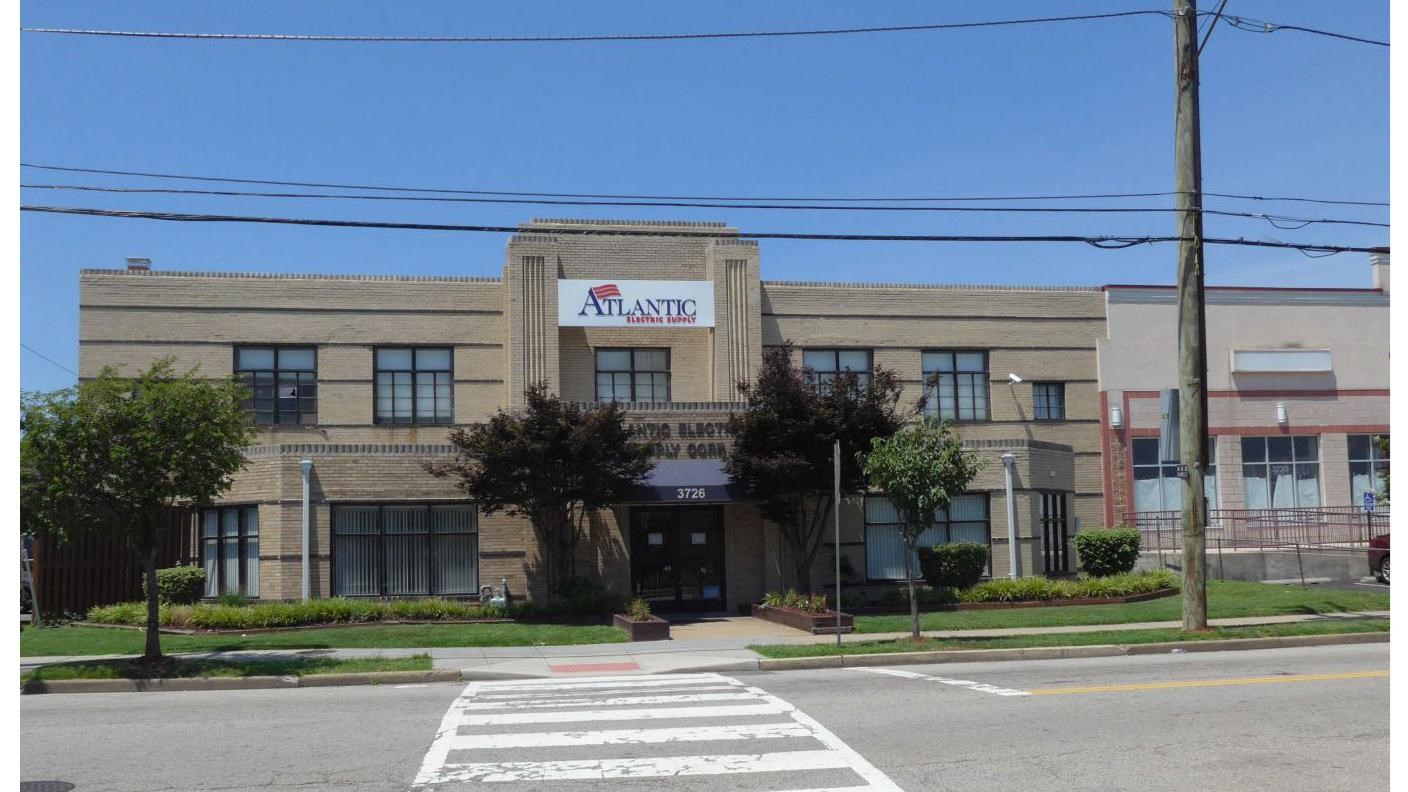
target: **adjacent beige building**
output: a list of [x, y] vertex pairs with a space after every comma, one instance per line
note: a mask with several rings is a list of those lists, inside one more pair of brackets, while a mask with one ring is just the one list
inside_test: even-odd
[[[474, 596], [486, 585], [541, 597], [538, 549], [526, 521], [480, 512], [451, 482], [428, 475], [424, 463], [450, 459], [449, 431], [521, 404], [524, 387], [539, 381], [568, 400], [622, 402], [639, 435], [655, 444], [658, 467], [638, 497], [594, 516], [578, 567], [615, 589], [652, 598], [659, 609], [739, 609], [780, 585], [781, 546], [777, 531], [728, 486], [720, 464], [731, 443], [726, 420], [738, 408], [737, 384], [756, 375], [765, 349], [791, 342], [795, 355], [823, 381], [830, 371], [896, 370], [911, 404], [930, 374], [940, 383], [929, 409], [955, 420], [963, 439], [990, 461], [983, 475], [926, 536], [925, 542], [976, 540], [990, 545], [992, 576], [1010, 574], [1004, 454], [1010, 456], [1019, 573], [1061, 574], [1078, 568], [1068, 539], [1079, 528], [1110, 523], [1125, 507], [1105, 495], [1128, 485], [1113, 472], [1111, 440], [1139, 436], [1149, 423], [1141, 393], [1162, 383], [1138, 334], [1163, 332], [1137, 315], [1164, 308], [1159, 290], [762, 281], [759, 246], [719, 223], [534, 220], [508, 242], [502, 278], [274, 275], [150, 270], [84, 270], [80, 290], [80, 374], [91, 378], [107, 365], [133, 371], [164, 355], [210, 375], [248, 378], [260, 432], [248, 463], [220, 504], [202, 505], [197, 521], [212, 594], [233, 591], [268, 599], [298, 598], [302, 584], [305, 467], [308, 489], [310, 593], [315, 596]], [[904, 565], [894, 515], [883, 496], [870, 495], [843, 503], [841, 553], [848, 588], [889, 586]], [[1343, 380], [1335, 386], [1360, 401], [1388, 384]], [[1363, 329], [1371, 347], [1386, 348], [1386, 312]], [[1335, 360], [1375, 364], [1375, 351], [1345, 349]], [[1113, 436], [1108, 408], [1123, 405], [1128, 427]], [[828, 534], [817, 572], [831, 569], [836, 549]], [[1344, 422], [1387, 427], [1386, 414]], [[698, 233], [695, 239], [652, 234]]]

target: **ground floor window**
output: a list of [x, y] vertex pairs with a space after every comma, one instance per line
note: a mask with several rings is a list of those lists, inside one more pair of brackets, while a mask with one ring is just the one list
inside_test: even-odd
[[[1180, 511], [1182, 507], [1182, 479], [1177, 476], [1177, 462], [1160, 461], [1159, 438], [1136, 438], [1131, 441], [1135, 510], [1139, 512]], [[1204, 475], [1204, 491], [1208, 510], [1217, 508], [1216, 456], [1215, 436], [1208, 439], [1208, 466]]]
[[1041, 519], [1043, 547], [1044, 571], [1049, 574], [1070, 572], [1068, 539], [1067, 494], [1060, 492], [1043, 492], [1041, 496]]
[[1348, 452], [1352, 494], [1351, 505], [1362, 505], [1365, 492], [1372, 492], [1381, 497], [1385, 492], [1389, 466], [1389, 457], [1387, 443], [1387, 435], [1348, 435]]
[[335, 505], [332, 511], [332, 587], [335, 596], [394, 596], [465, 595], [478, 593], [478, 570], [477, 512], [472, 504], [440, 504], [418, 505], [399, 504]]
[[[867, 578], [874, 580], [902, 580], [904, 576], [904, 547], [900, 529], [901, 518], [888, 498], [881, 496], [866, 496], [865, 501], [865, 534]], [[975, 542], [990, 546], [989, 498], [986, 493], [960, 495], [953, 498], [948, 509], [938, 511], [934, 524], [920, 535], [916, 547], [922, 547], [955, 542]], [[915, 557], [913, 569], [918, 573], [918, 561]]]
[[1319, 479], [1318, 436], [1276, 436], [1272, 437], [1245, 437], [1241, 438], [1245, 502], [1247, 509], [1306, 507], [1317, 507], [1322, 504]]
[[258, 509], [254, 505], [203, 509], [201, 513], [201, 546], [202, 564], [207, 576], [205, 596], [214, 597], [226, 594], [259, 597], [259, 532]]

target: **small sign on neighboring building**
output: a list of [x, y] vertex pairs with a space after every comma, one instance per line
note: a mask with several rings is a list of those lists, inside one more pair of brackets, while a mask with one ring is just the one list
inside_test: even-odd
[[1363, 492], [1363, 508], [1365, 512], [1372, 512], [1375, 510], [1376, 502], [1376, 496], [1374, 492], [1370, 491]]

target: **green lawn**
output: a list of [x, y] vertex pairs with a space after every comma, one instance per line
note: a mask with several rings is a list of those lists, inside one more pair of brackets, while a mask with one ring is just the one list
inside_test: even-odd
[[757, 645], [750, 648], [769, 658], [787, 658], [821, 656], [948, 650], [1019, 648], [1108, 644], [1131, 644], [1221, 639], [1374, 632], [1389, 631], [1389, 622], [1383, 618], [1345, 621], [1288, 623], [1250, 627], [1216, 628], [1200, 633], [1186, 633], [1178, 629], [1126, 630], [1062, 634], [1053, 633], [1019, 636], [959, 639], [881, 640], [847, 643], [839, 647], [832, 644], [794, 645]]
[[[1174, 596], [1144, 602], [1125, 604], [1029, 608], [989, 611], [956, 611], [921, 614], [921, 628], [927, 630], [991, 629], [1015, 627], [1039, 627], [1181, 620], [1181, 596]], [[1353, 591], [1230, 581], [1208, 583], [1209, 618], [1388, 610], [1390, 596], [1374, 591]], [[907, 632], [910, 628], [909, 615], [857, 616], [854, 621], [858, 633]]]
[[21, 682], [36, 680], [150, 678], [276, 676], [393, 671], [417, 671], [430, 670], [433, 664], [428, 654], [404, 658], [360, 658], [341, 660], [329, 658], [292, 658], [272, 660], [190, 660], [167, 658], [155, 668], [128, 660], [112, 661], [95, 661], [42, 667], [21, 675]]
[[[586, 644], [622, 642], [628, 641], [625, 631], [609, 626], [580, 626], [502, 623], [484, 624], [453, 624], [379, 625], [295, 630], [271, 633], [206, 635], [199, 636], [166, 634], [161, 635], [162, 651], [168, 653], [221, 650], [306, 648], [402, 648], [520, 646]], [[21, 656], [32, 656], [122, 654], [141, 654], [146, 636], [140, 631], [131, 629], [69, 626], [52, 628], [24, 629], [21, 634]]]

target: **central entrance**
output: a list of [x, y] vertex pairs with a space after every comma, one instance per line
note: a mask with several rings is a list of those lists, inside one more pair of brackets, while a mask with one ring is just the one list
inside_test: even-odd
[[721, 611], [725, 609], [724, 586], [723, 506], [650, 506], [633, 508], [631, 518], [631, 553], [632, 589], [635, 595], [649, 602], [656, 612], [705, 611]]

